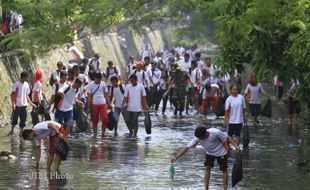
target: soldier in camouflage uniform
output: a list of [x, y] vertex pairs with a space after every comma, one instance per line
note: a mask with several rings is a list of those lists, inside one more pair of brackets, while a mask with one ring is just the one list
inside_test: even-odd
[[171, 76], [170, 85], [171, 85], [173, 89], [172, 100], [175, 107], [174, 115], [177, 115], [177, 111], [179, 111], [179, 115], [182, 116], [182, 113], [184, 109], [185, 103], [186, 89], [188, 88], [186, 88], [189, 81], [189, 76], [187, 72], [186, 71], [182, 71], [178, 63], [175, 64], [171, 66], [174, 67], [175, 72], [172, 72]]

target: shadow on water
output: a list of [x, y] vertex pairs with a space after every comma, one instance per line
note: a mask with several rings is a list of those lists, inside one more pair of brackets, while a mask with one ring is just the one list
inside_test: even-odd
[[[214, 119], [210, 116], [208, 121], [193, 114], [182, 118], [175, 118], [170, 110], [165, 117], [161, 116], [156, 117], [152, 112], [152, 121], [154, 126], [151, 135], [146, 135], [143, 126], [143, 116], [139, 121], [140, 128], [137, 139], [129, 138], [127, 128], [122, 120], [119, 126], [119, 136], [114, 136], [109, 130], [105, 140], [100, 137], [93, 139], [90, 133], [81, 134], [78, 138], [69, 138], [71, 150], [67, 161], [62, 162], [61, 175], [60, 180], [56, 173], [46, 174], [47, 142], [42, 145], [41, 167], [37, 172], [32, 166], [34, 162], [34, 147], [33, 143], [20, 140], [16, 135], [11, 138], [0, 138], [0, 145], [17, 156], [17, 161], [7, 160], [0, 160], [0, 189], [111, 189], [203, 189], [204, 165], [205, 156], [203, 148], [199, 146], [195, 149], [191, 150], [175, 163], [175, 178], [172, 182], [169, 176], [169, 158], [181, 148], [188, 144], [192, 138], [195, 128], [202, 123], [221, 128], [222, 119], [218, 120]], [[243, 180], [237, 185], [237, 189], [306, 189], [310, 187], [309, 161], [310, 155], [309, 145], [310, 143], [309, 132], [304, 130], [306, 126], [301, 125], [297, 128], [290, 127], [284, 122], [261, 118], [261, 125], [257, 127], [250, 126], [251, 138], [249, 148], [243, 150]], [[216, 163], [211, 173], [210, 189], [222, 189], [222, 175]], [[230, 178], [235, 155], [233, 150], [228, 160], [228, 168]]]

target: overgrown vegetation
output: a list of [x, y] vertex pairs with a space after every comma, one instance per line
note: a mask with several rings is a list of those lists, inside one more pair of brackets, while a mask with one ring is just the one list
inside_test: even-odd
[[99, 31], [112, 25], [117, 24], [127, 25], [139, 32], [144, 32], [146, 27], [154, 29], [163, 24], [177, 28], [176, 39], [185, 36], [197, 42], [202, 42], [206, 32], [206, 20], [212, 20], [216, 26], [215, 32], [219, 47], [219, 57], [216, 62], [226, 71], [236, 68], [241, 72], [244, 68], [244, 63], [249, 63], [261, 78], [268, 79], [277, 74], [285, 83], [293, 78], [299, 80], [301, 84], [300, 92], [303, 99], [310, 106], [310, 99], [306, 97], [310, 92], [310, 21], [310, 0], [187, 0], [59, 0], [3, 0], [2, 4], [5, 11], [13, 9], [23, 14], [25, 19], [24, 28], [20, 33], [13, 33], [1, 42], [6, 44], [8, 48], [14, 49], [23, 48], [30, 54], [41, 54], [73, 40], [75, 27], [79, 31], [89, 28], [95, 31]]

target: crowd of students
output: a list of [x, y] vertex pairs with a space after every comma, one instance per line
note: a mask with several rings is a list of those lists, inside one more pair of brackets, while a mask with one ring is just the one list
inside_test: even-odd
[[0, 37], [4, 37], [9, 33], [13, 32], [14, 29], [16, 29], [20, 30], [22, 27], [23, 20], [23, 16], [19, 13], [16, 11], [10, 10], [6, 16], [3, 20], [2, 24], [0, 26]]
[[[109, 61], [105, 70], [100, 60], [99, 54], [95, 54], [93, 58], [89, 59], [83, 58], [79, 64], [65, 64], [61, 61], [57, 63], [57, 69], [50, 76], [49, 83], [52, 89], [52, 94], [46, 106], [44, 106], [43, 85], [43, 73], [38, 69], [31, 87], [27, 82], [28, 76], [27, 72], [22, 72], [18, 81], [14, 84], [11, 95], [12, 103], [12, 135], [19, 117], [20, 135], [29, 140], [35, 139], [36, 145], [40, 145], [38, 138], [50, 136], [51, 144], [56, 140], [53, 138], [56, 134], [65, 139], [70, 135], [75, 119], [74, 107], [78, 106], [87, 111], [91, 117], [93, 136], [97, 137], [99, 120], [102, 124], [100, 135], [104, 138], [107, 126], [109, 110], [113, 110], [118, 118], [122, 115], [129, 131], [130, 137], [136, 137], [138, 130], [138, 119], [143, 111], [154, 111], [157, 117], [161, 105], [161, 113], [165, 114], [168, 102], [174, 107], [174, 115], [182, 117], [184, 110], [188, 115], [191, 110], [196, 110], [197, 114], [205, 115], [213, 111], [218, 116], [225, 116], [224, 127], [228, 127], [228, 133], [224, 133], [214, 129], [196, 128], [195, 139], [172, 160], [175, 161], [189, 149], [200, 143], [205, 147], [207, 153], [206, 166], [208, 166], [208, 175], [215, 159], [217, 159], [224, 173], [225, 181], [227, 177], [227, 152], [219, 148], [224, 142], [229, 141], [239, 150], [240, 136], [242, 126], [246, 122], [245, 109], [248, 105], [254, 125], [258, 125], [261, 103], [261, 94], [271, 98], [264, 90], [255, 73], [251, 73], [249, 81], [244, 92], [245, 96], [241, 95], [241, 80], [237, 70], [222, 74], [221, 69], [212, 64], [210, 56], [203, 58], [196, 46], [188, 50], [181, 46], [176, 47], [172, 52], [164, 51], [157, 53], [155, 57], [150, 57], [149, 46], [142, 46], [146, 52], [141, 52], [139, 60], [130, 56], [126, 73], [122, 73], [113, 61]], [[32, 130], [22, 130], [26, 125], [28, 103], [39, 110], [41, 117], [41, 122], [34, 126]], [[292, 80], [292, 84], [289, 93], [289, 114], [299, 114], [298, 101], [295, 95], [298, 84], [296, 80]], [[48, 169], [51, 164], [55, 152], [52, 144], [49, 151]], [[55, 121], [46, 121], [45, 114], [48, 110], [54, 114]], [[219, 113], [219, 107], [223, 107], [224, 113]], [[117, 136], [117, 124], [114, 128], [114, 132]], [[236, 136], [236, 142], [229, 137]], [[57, 163], [57, 170], [60, 163], [59, 157]], [[37, 165], [41, 156], [37, 156]], [[280, 93], [277, 88], [276, 96]], [[211, 134], [212, 139], [208, 138]]]

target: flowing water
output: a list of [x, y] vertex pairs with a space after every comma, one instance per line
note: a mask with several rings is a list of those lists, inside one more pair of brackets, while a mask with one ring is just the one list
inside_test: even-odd
[[[193, 138], [194, 129], [199, 125], [206, 123], [205, 119], [201, 119], [193, 113], [181, 119], [175, 119], [169, 111], [165, 117], [152, 115], [153, 127], [151, 135], [146, 135], [143, 126], [142, 116], [140, 130], [136, 139], [129, 138], [127, 130], [123, 122], [120, 123], [119, 135], [115, 137], [112, 132], [108, 132], [107, 136], [104, 140], [101, 138], [93, 139], [90, 133], [85, 133], [76, 138], [69, 138], [71, 150], [67, 161], [62, 162], [61, 175], [52, 174], [47, 177], [45, 168], [46, 160], [46, 144], [42, 147], [41, 168], [37, 171], [32, 168], [34, 161], [34, 143], [20, 140], [17, 136], [5, 137], [4, 129], [1, 129], [0, 150], [10, 151], [16, 156], [18, 160], [0, 160], [0, 189], [126, 189], [138, 190], [151, 189], [165, 190], [174, 189], [204, 189], [204, 161], [205, 157], [203, 149], [199, 146], [189, 152], [175, 163], [175, 179], [171, 181], [169, 173], [170, 158]], [[302, 162], [310, 157], [310, 136], [306, 125], [301, 125], [297, 128], [288, 127], [281, 110], [277, 110], [282, 118], [262, 119], [261, 126], [255, 127], [250, 126], [251, 138], [249, 150], [243, 152], [243, 180], [233, 189], [244, 189], [248, 190], [261, 189], [301, 190], [310, 189], [310, 165]], [[210, 189], [222, 189], [222, 175], [216, 162], [215, 167], [211, 172]], [[231, 189], [231, 172], [235, 156], [233, 150], [228, 160], [229, 170], [229, 189]], [[221, 128], [222, 119], [209, 121], [207, 125]]]

